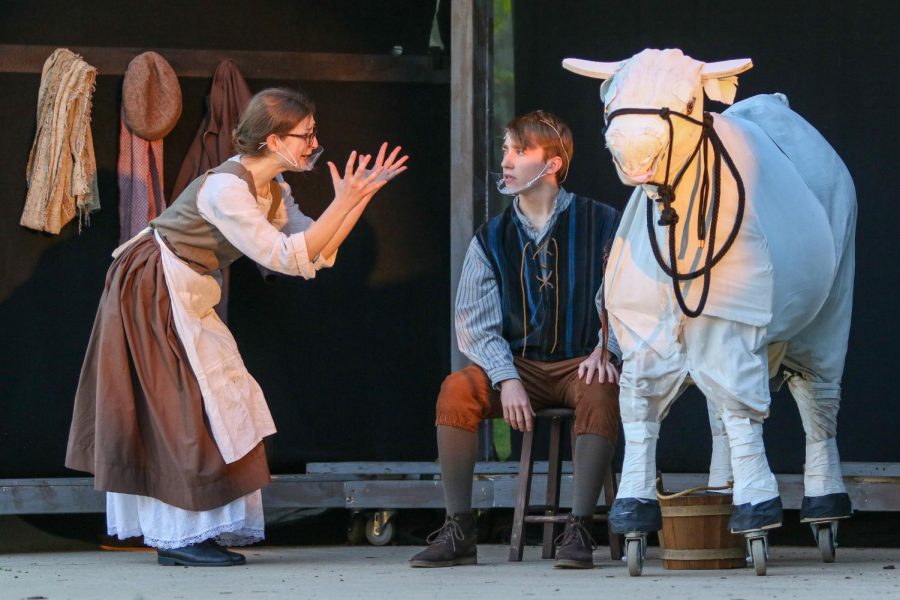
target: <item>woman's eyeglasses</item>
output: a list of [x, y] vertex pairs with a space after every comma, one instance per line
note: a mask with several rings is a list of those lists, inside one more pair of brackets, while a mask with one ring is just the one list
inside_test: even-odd
[[304, 140], [308, 145], [311, 141], [311, 140], [317, 137], [318, 128], [315, 124], [312, 129], [308, 133], [302, 134], [298, 134], [290, 133], [282, 134], [286, 137], [293, 137]]

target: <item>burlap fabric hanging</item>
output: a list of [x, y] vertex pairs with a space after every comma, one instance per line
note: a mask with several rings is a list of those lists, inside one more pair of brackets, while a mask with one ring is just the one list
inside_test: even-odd
[[37, 107], [37, 128], [26, 171], [28, 191], [20, 222], [22, 226], [55, 234], [78, 214], [80, 231], [81, 222], [87, 222], [89, 213], [100, 209], [93, 144], [90, 126], [90, 115], [97, 70], [68, 49], [57, 49], [48, 58], [43, 67]]

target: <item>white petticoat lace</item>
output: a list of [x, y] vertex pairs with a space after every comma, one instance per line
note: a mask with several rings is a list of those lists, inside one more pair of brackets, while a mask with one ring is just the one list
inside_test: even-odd
[[205, 541], [209, 539], [215, 539], [220, 545], [230, 547], [246, 546], [265, 540], [264, 529], [245, 528], [241, 521], [240, 523], [224, 525], [200, 534], [177, 540], [167, 540], [149, 537], [143, 534], [140, 530], [120, 532], [113, 528], [108, 529], [108, 535], [124, 539], [135, 537], [144, 536], [144, 545], [156, 548], [169, 549], [180, 548]]
[[158, 548], [169, 549], [178, 548], [212, 539], [226, 546], [244, 546], [264, 540], [264, 522], [261, 495], [258, 490], [220, 507], [205, 511], [191, 511], [182, 509], [148, 497], [107, 492], [107, 533], [120, 539], [143, 536], [145, 545]]

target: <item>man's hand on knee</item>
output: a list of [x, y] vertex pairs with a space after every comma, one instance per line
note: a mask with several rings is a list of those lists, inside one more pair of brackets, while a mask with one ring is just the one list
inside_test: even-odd
[[509, 379], [501, 382], [501, 401], [504, 419], [511, 427], [519, 431], [531, 431], [533, 427], [533, 419], [535, 415], [526, 391], [521, 381], [517, 379]]
[[619, 370], [608, 360], [605, 366], [601, 365], [601, 349], [595, 348], [589, 356], [579, 364], [578, 373], [579, 378], [584, 379], [586, 385], [590, 385], [596, 372], [597, 383], [608, 383], [617, 384], [619, 381]]

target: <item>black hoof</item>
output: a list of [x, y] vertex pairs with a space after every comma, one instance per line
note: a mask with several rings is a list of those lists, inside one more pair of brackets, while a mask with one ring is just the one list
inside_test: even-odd
[[804, 497], [801, 504], [800, 515], [801, 522], [810, 521], [816, 521], [840, 519], [851, 516], [852, 507], [849, 495], [846, 493], [834, 493], [822, 496], [812, 497]]
[[659, 531], [662, 527], [662, 516], [658, 500], [653, 500], [638, 498], [617, 498], [610, 509], [609, 522], [614, 532], [622, 534], [638, 531], [642, 532]]
[[778, 497], [753, 505], [749, 503], [745, 503], [734, 506], [729, 522], [729, 527], [732, 533], [742, 533], [748, 531], [768, 529], [780, 526], [782, 522], [782, 503], [780, 497]]

